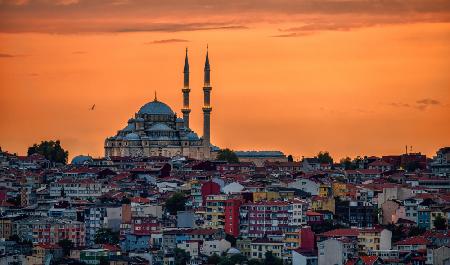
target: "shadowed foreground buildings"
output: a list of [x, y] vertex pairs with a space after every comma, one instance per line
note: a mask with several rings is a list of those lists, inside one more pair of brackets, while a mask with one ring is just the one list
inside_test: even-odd
[[[53, 165], [42, 156], [31, 155], [24, 157], [0, 151], [0, 249], [0, 264], [24, 264], [28, 265], [69, 264], [150, 265], [172, 265], [184, 257], [189, 265], [211, 264], [212, 255], [217, 254], [222, 264], [229, 264], [226, 259], [241, 260], [232, 264], [280, 264], [282, 259], [284, 265], [376, 265], [380, 264], [403, 265], [444, 265], [450, 262], [450, 177], [442, 169], [449, 165], [447, 147], [437, 151], [437, 156], [409, 171], [395, 163], [402, 156], [389, 156], [389, 163], [381, 157], [367, 157], [352, 164], [352, 169], [346, 168], [345, 163], [320, 163], [316, 157], [292, 162], [258, 161], [259, 165], [251, 161], [232, 163], [220, 161], [185, 159], [156, 156], [150, 157], [117, 157], [92, 158], [83, 156], [75, 157], [70, 165]], [[273, 159], [281, 155], [276, 152], [257, 153], [243, 152], [244, 157], [267, 157]], [[432, 170], [437, 163], [440, 169], [436, 174]], [[413, 157], [421, 161], [422, 157], [414, 153]]]

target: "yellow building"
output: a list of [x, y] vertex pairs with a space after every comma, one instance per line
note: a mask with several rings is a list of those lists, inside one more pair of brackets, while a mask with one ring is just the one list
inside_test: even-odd
[[277, 192], [270, 191], [268, 192], [254, 192], [253, 195], [253, 202], [266, 201], [280, 200], [280, 194]]
[[317, 194], [321, 197], [328, 197], [332, 195], [331, 192], [331, 187], [327, 184], [321, 184], [319, 187], [319, 194]]
[[345, 197], [347, 194], [347, 185], [345, 183], [335, 182], [332, 184], [332, 188], [333, 196], [336, 197]]
[[288, 250], [288, 258], [291, 258], [292, 252], [291, 250], [298, 249], [296, 248], [300, 247], [300, 233], [298, 232], [286, 232], [285, 235], [283, 242], [286, 250]]
[[237, 249], [239, 249], [239, 251], [249, 259], [251, 258], [251, 240], [247, 238], [242, 238], [244, 239], [237, 239], [236, 244]]
[[446, 214], [441, 211], [442, 210], [436, 209], [432, 209], [430, 213], [430, 221], [431, 229], [432, 229], [436, 228], [434, 226], [434, 222], [437, 217], [438, 219], [438, 215], [439, 216], [443, 218], [446, 219]]
[[360, 229], [358, 237], [358, 251], [367, 255], [369, 251], [391, 250], [391, 246], [392, 232], [386, 229], [380, 228], [373, 228], [371, 229]]
[[9, 218], [0, 218], [0, 238], [2, 238], [9, 239], [12, 234], [12, 220]]
[[251, 242], [251, 258], [254, 259], [264, 259], [265, 257], [265, 253], [269, 251], [271, 251], [274, 256], [277, 257], [281, 259], [282, 257], [282, 252], [284, 244], [283, 242], [279, 242], [271, 240], [267, 238], [260, 238]]
[[295, 192], [294, 191], [286, 190], [284, 191], [279, 191], [279, 196], [282, 200], [286, 200], [290, 201], [294, 200], [295, 196]]
[[45, 260], [47, 256], [52, 255], [54, 260], [56, 260], [62, 257], [63, 257], [63, 252], [62, 248], [57, 245], [43, 244], [39, 244], [33, 247], [33, 253], [31, 256], [27, 256], [26, 260], [26, 264], [29, 265], [41, 265], [45, 264]]
[[224, 214], [225, 206], [225, 201], [227, 200], [227, 196], [225, 195], [208, 195], [206, 199], [205, 225], [208, 228], [220, 229], [219, 228], [223, 229], [225, 224], [225, 212]]
[[332, 212], [334, 215], [335, 211], [335, 199], [332, 197], [324, 197], [314, 196], [311, 202], [311, 210], [315, 211], [320, 210], [326, 210]]

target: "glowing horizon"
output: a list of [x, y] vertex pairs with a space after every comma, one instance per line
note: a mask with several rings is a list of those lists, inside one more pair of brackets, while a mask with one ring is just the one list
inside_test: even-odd
[[[220, 1], [208, 5], [195, 1], [187, 1], [172, 9], [173, 1], [114, 1], [78, 1], [74, 0], [36, 1], [0, 1], [0, 145], [3, 150], [25, 154], [28, 146], [43, 140], [59, 140], [71, 157], [80, 154], [102, 156], [104, 139], [115, 134], [142, 105], [152, 100], [156, 89], [159, 100], [167, 104], [181, 117], [184, 52], [189, 47], [191, 82], [191, 128], [202, 136], [202, 75], [206, 44], [209, 44], [212, 89], [211, 139], [216, 146], [238, 150], [280, 150], [297, 158], [314, 156], [320, 151], [329, 151], [336, 161], [345, 156], [402, 154], [406, 145], [413, 146], [413, 151], [432, 156], [441, 147], [450, 145], [450, 42], [449, 4], [445, 1], [399, 0], [396, 4], [382, 3], [374, 7], [370, 1], [354, 0], [344, 2], [336, 0], [300, 1], [295, 5], [289, 1], [231, 1], [231, 5]], [[94, 112], [88, 109], [96, 103]]]

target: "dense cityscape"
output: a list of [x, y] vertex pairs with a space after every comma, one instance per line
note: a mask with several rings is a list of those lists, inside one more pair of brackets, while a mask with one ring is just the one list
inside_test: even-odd
[[450, 23], [450, 0], [294, 0], [161, 1], [111, 0], [0, 0], [0, 265], [450, 265]]
[[448, 224], [450, 220], [450, 147], [439, 149], [433, 158], [417, 153], [349, 158], [337, 162], [326, 152], [320, 152], [317, 156], [296, 161], [280, 152], [234, 152], [228, 149], [220, 150], [215, 160], [196, 160], [180, 156], [120, 157], [93, 158], [88, 156], [76, 156], [66, 165], [67, 154], [58, 142], [49, 141], [30, 147], [28, 156], [20, 156], [4, 151], [0, 153], [0, 239], [0, 264], [254, 264], [306, 264], [310, 265], [343, 264], [448, 264], [450, 257]]

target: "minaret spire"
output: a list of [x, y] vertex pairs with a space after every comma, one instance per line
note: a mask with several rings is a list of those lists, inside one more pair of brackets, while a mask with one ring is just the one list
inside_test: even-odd
[[209, 87], [210, 85], [210, 71], [209, 54], [209, 49], [207, 44], [207, 50], [205, 63], [204, 70], [204, 85], [205, 87]]
[[189, 107], [189, 95], [190, 91], [189, 80], [189, 69], [188, 52], [188, 48], [186, 47], [185, 61], [183, 74], [184, 72], [184, 85], [182, 90], [183, 96], [183, 106], [181, 110], [183, 114], [184, 126], [189, 129], [189, 115], [191, 111]]
[[184, 88], [189, 88], [189, 69], [188, 52], [188, 48], [186, 47], [185, 61], [184, 68], [184, 72], [183, 70], [184, 76]]
[[210, 115], [212, 108], [210, 102], [210, 96], [212, 88], [210, 81], [210, 72], [209, 53], [208, 44], [207, 46], [207, 50], [204, 69], [204, 88], [203, 86], [204, 98], [203, 115], [204, 122], [203, 127], [203, 137], [204, 157], [209, 159], [211, 150], [210, 135]]

